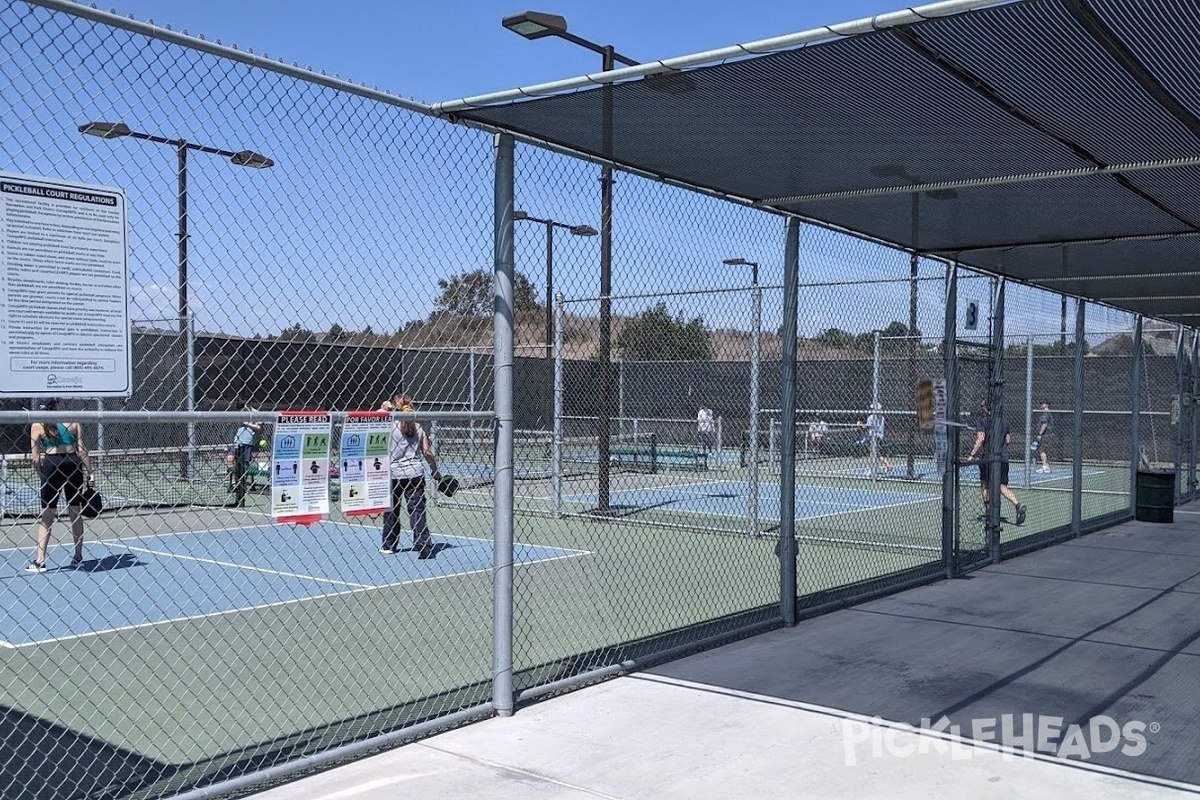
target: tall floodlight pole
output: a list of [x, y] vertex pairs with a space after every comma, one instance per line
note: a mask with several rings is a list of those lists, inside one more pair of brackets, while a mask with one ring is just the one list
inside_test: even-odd
[[748, 469], [748, 495], [750, 534], [756, 537], [760, 535], [759, 516], [758, 468], [759, 424], [759, 379], [761, 336], [761, 290], [758, 271], [759, 263], [739, 257], [724, 259], [724, 264], [732, 266], [751, 266], [752, 332], [750, 363], [749, 417]]
[[[606, 162], [601, 171], [601, 193], [599, 335], [600, 384], [598, 402], [598, 485], [597, 514], [607, 515], [610, 509], [611, 398], [612, 376], [611, 349], [611, 280], [613, 176], [611, 165]], [[528, 39], [557, 37], [600, 54], [602, 58], [602, 72], [613, 71], [617, 62], [629, 66], [637, 66], [638, 62], [621, 55], [610, 45], [601, 45], [568, 32], [566, 20], [558, 15], [529, 11], [507, 17], [501, 21], [504, 27]], [[612, 158], [613, 140], [612, 118], [613, 112], [612, 85], [606, 82], [602, 90], [602, 147], [605, 158]]]
[[[250, 150], [232, 151], [195, 143], [182, 139], [176, 139], [135, 131], [123, 122], [88, 122], [77, 127], [80, 133], [104, 139], [131, 138], [174, 147], [177, 155], [178, 327], [181, 340], [185, 343], [187, 412], [195, 412], [195, 367], [194, 326], [189, 302], [188, 224], [187, 179], [187, 160], [189, 151], [201, 152], [228, 158], [232, 164], [257, 169], [264, 169], [274, 166], [274, 160]], [[181, 463], [182, 477], [189, 480], [193, 477], [193, 458], [196, 446], [195, 422], [187, 422], [187, 448], [185, 457]]]
[[526, 221], [545, 225], [545, 274], [546, 296], [545, 319], [545, 356], [551, 381], [551, 387], [548, 393], [550, 404], [550, 413], [546, 422], [552, 424], [554, 417], [553, 379], [555, 362], [554, 349], [555, 334], [554, 313], [554, 232], [556, 228], [564, 229], [576, 236], [589, 237], [598, 235], [597, 229], [585, 224], [571, 225], [548, 218], [535, 217], [522, 210], [514, 210], [513, 217], [515, 221]]

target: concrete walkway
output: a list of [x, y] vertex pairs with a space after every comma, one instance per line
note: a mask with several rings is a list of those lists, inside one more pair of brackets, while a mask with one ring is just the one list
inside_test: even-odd
[[925, 586], [522, 708], [513, 717], [490, 719], [256, 795], [259, 800], [380, 800], [387, 798], [663, 798], [928, 797], [940, 794], [973, 798], [1054, 797], [1154, 798], [1200, 796], [1200, 601], [1200, 504], [1177, 510], [1174, 524], [1129, 523], [988, 568], [962, 579]]

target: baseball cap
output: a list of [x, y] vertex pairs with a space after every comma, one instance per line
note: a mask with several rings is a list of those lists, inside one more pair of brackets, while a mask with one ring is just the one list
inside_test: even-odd
[[43, 398], [38, 401], [38, 410], [55, 410], [58, 408], [60, 401], [58, 397], [46, 397], [48, 398]]

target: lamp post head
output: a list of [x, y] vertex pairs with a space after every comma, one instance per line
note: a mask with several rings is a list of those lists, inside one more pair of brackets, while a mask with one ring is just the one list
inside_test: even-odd
[[562, 16], [529, 11], [519, 14], [506, 17], [501, 21], [504, 27], [530, 40], [567, 33], [567, 22]]
[[274, 166], [274, 161], [268, 157], [252, 151], [247, 150], [243, 150], [233, 154], [230, 160], [234, 165], [243, 166], [255, 169], [262, 169], [269, 168]]
[[122, 122], [88, 122], [78, 127], [79, 132], [83, 134], [96, 136], [104, 139], [121, 138], [119, 137], [129, 136], [132, 132], [128, 126]]
[[724, 259], [723, 264], [731, 266], [750, 266], [754, 267], [758, 266], [757, 262], [750, 261], [740, 257]]
[[598, 235], [598, 231], [592, 226], [585, 224], [571, 226], [569, 229], [570, 233], [577, 236], [589, 237]]
[[513, 215], [513, 219], [516, 221], [526, 220], [530, 217], [527, 212], [522, 210], [514, 210]]

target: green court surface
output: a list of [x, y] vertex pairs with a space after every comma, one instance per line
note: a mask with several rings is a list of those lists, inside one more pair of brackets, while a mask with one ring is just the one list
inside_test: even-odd
[[[465, 558], [466, 547], [439, 551], [434, 563], [416, 561], [414, 554], [379, 555], [378, 519], [361, 521], [361, 546], [338, 579], [363, 588], [285, 602], [230, 607], [219, 613], [19, 647], [0, 647], [0, 661], [7, 678], [0, 700], [31, 731], [49, 726], [66, 738], [119, 751], [143, 782], [183, 780], [186, 774], [216, 774], [228, 761], [284, 751], [298, 755], [490, 700], [493, 577], [487, 564]], [[613, 519], [582, 514], [553, 519], [533, 483], [519, 483], [514, 532], [518, 556], [513, 575], [515, 681], [517, 688], [615, 663], [639, 641], [657, 641], [659, 650], [697, 637], [683, 632], [748, 615], [771, 619], [778, 609], [777, 517], [764, 516], [761, 537], [747, 536], [743, 476], [727, 470], [715, 498], [695, 494], [694, 476], [615, 476], [614, 492], [649, 492], [644, 503], [631, 494]], [[937, 575], [941, 572], [940, 483], [886, 480], [876, 483], [836, 476], [804, 480], [806, 502], [828, 494], [847, 506], [835, 512], [797, 505], [799, 594], [815, 603], [890, 576]], [[196, 530], [266, 530], [263, 546], [280, 564], [275, 573], [310, 574], [323, 553], [304, 527], [270, 525], [264, 494], [251, 494], [247, 509], [124, 509], [88, 522], [88, 540], [118, 547], [145, 536], [176, 535], [185, 546]], [[429, 509], [435, 538], [462, 537], [489, 545], [494, 527], [489, 495], [482, 486]], [[1070, 478], [1016, 488], [1030, 511], [1025, 526], [1002, 525], [1008, 542], [1070, 523]], [[57, 576], [23, 614], [53, 614], [65, 604], [88, 604], [96, 592], [112, 591], [112, 575], [102, 570]], [[1084, 518], [1104, 515], [1129, 507], [1128, 470], [1090, 467], [1084, 477]], [[983, 534], [976, 486], [962, 487], [961, 533], [964, 547]], [[3, 547], [31, 553], [33, 519], [4, 519], [0, 531]], [[560, 548], [573, 556], [521, 562], [521, 548]], [[65, 562], [65, 525], [58, 523], [54, 563]], [[778, 505], [778, 481], [762, 481], [760, 490]], [[394, 581], [367, 580], [360, 575], [395, 568]], [[170, 590], [185, 595], [200, 589], [181, 578]], [[44, 577], [17, 572], [2, 581], [35, 581]], [[592, 497], [579, 497], [572, 509], [583, 511]], [[214, 583], [205, 592], [234, 591]], [[672, 491], [684, 498], [670, 507]]]

